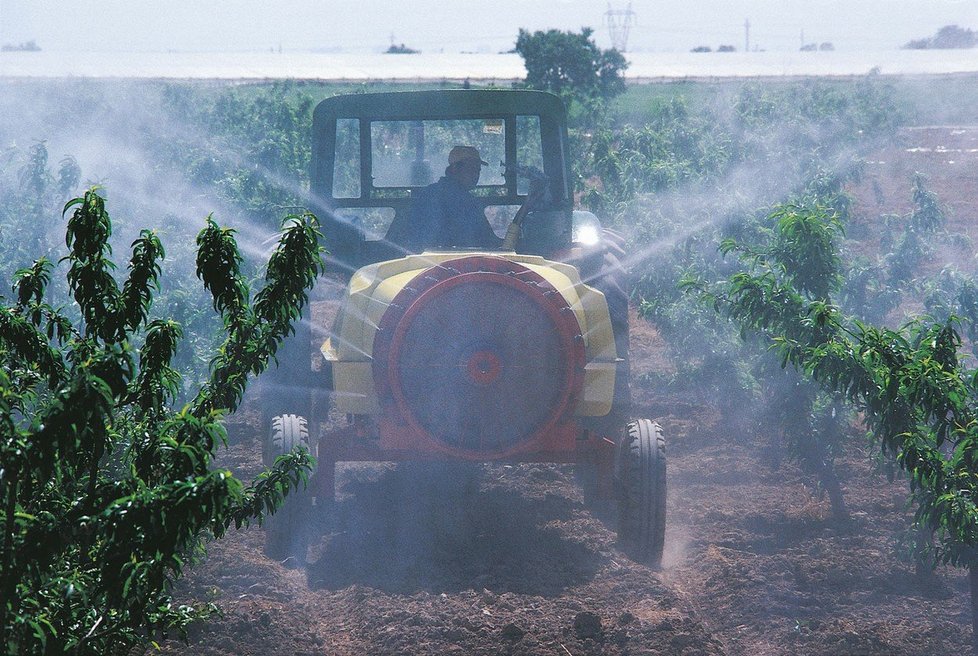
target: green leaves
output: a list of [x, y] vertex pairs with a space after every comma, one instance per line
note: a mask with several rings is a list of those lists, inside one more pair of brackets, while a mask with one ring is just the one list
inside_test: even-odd
[[[67, 205], [68, 284], [80, 311], [80, 325], [43, 302], [52, 267], [44, 257], [17, 273], [14, 306], [0, 305], [0, 645], [17, 653], [53, 653], [52, 649], [89, 654], [126, 653], [155, 635], [185, 631], [188, 624], [214, 610], [172, 604], [172, 583], [182, 574], [187, 555], [199, 549], [204, 535], [222, 536], [231, 525], [242, 526], [277, 508], [287, 493], [305, 482], [313, 461], [307, 452], [288, 454], [248, 487], [225, 470], [212, 467], [216, 449], [227, 441], [222, 417], [238, 405], [250, 375], [262, 371], [307, 301], [307, 293], [322, 268], [317, 220], [310, 215], [289, 218], [254, 307], [249, 302], [249, 287], [240, 270], [241, 257], [231, 231], [208, 219], [198, 239], [198, 271], [228, 329], [228, 339], [214, 359], [210, 379], [191, 406], [174, 409], [180, 378], [171, 365], [184, 333], [173, 320], [151, 318], [153, 299], [158, 287], [165, 250], [154, 233], [144, 230], [133, 243], [127, 276], [119, 286], [108, 242], [113, 229], [103, 200], [93, 188]], [[131, 345], [142, 343], [137, 359]]]
[[180, 376], [170, 365], [183, 332], [181, 326], [174, 321], [155, 319], [147, 326], [145, 341], [140, 353], [139, 373], [130, 391], [132, 399], [143, 415], [157, 420], [161, 418], [167, 405], [174, 400], [177, 394]]
[[132, 243], [132, 256], [129, 266], [130, 275], [124, 283], [118, 303], [121, 322], [130, 330], [135, 329], [146, 321], [152, 298], [152, 292], [158, 289], [158, 278], [161, 271], [159, 262], [166, 256], [163, 247], [157, 236], [152, 231], [143, 229], [140, 233], [139, 238]]
[[242, 259], [234, 238], [234, 230], [229, 228], [220, 228], [209, 215], [206, 221], [206, 227], [198, 234], [197, 276], [202, 280], [205, 287], [212, 294], [214, 309], [225, 317], [226, 324], [238, 322], [242, 320], [248, 298], [248, 288], [240, 273]]
[[522, 56], [527, 72], [526, 83], [534, 88], [546, 90], [585, 102], [599, 98], [610, 98], [625, 92], [623, 73], [628, 64], [623, 55], [615, 50], [599, 50], [591, 37], [593, 31], [589, 28], [583, 28], [579, 34], [552, 29], [545, 32], [539, 31], [533, 33], [520, 29], [515, 46], [516, 52]]
[[43, 255], [30, 268], [18, 270], [15, 274], [14, 290], [17, 294], [18, 306], [23, 309], [28, 308], [32, 303], [39, 304], [43, 297], [46, 286], [50, 282], [52, 265]]
[[192, 185], [211, 188], [230, 206], [245, 214], [252, 223], [274, 230], [281, 216], [282, 208], [299, 206], [306, 202], [301, 189], [307, 185], [311, 152], [308, 134], [314, 101], [298, 81], [281, 81], [265, 87], [209, 89], [184, 85], [166, 85], [159, 109], [164, 116], [178, 122], [186, 129], [168, 133], [161, 140], [151, 139], [148, 148], [185, 175]]
[[840, 270], [840, 260], [837, 254], [836, 238], [842, 234], [842, 223], [835, 214], [818, 205], [807, 207], [789, 204], [780, 206], [771, 216], [777, 221], [775, 229], [775, 239], [767, 255], [778, 264], [782, 272], [796, 289], [812, 298], [825, 299], [838, 288], [841, 281]]
[[240, 258], [230, 230], [218, 228], [211, 220], [199, 238], [198, 274], [212, 294], [214, 306], [222, 315], [229, 335], [211, 365], [211, 378], [194, 401], [194, 412], [198, 414], [216, 409], [236, 410], [244, 392], [247, 376], [260, 374], [275, 354], [281, 340], [292, 331], [291, 324], [300, 314], [307, 301], [307, 291], [324, 267], [319, 241], [321, 237], [316, 217], [308, 214], [287, 216], [278, 246], [269, 260], [264, 286], [257, 292], [253, 309], [247, 306], [247, 286], [238, 269]]
[[108, 258], [111, 253], [109, 241], [112, 232], [110, 220], [96, 188], [92, 188], [81, 197], [67, 203], [64, 212], [74, 208], [66, 233], [66, 244], [71, 252], [64, 258], [71, 264], [67, 276], [70, 290], [82, 311], [85, 324], [85, 334], [104, 342], [121, 341], [127, 329], [132, 331], [145, 322], [160, 271], [159, 261], [165, 256], [162, 245], [154, 233], [144, 229], [132, 246], [132, 257], [128, 266], [129, 275], [120, 291], [112, 272], [116, 265]]
[[906, 221], [904, 230], [897, 239], [892, 252], [886, 256], [885, 265], [888, 271], [888, 283], [893, 286], [900, 286], [913, 281], [924, 260], [932, 251], [928, 238], [943, 234], [946, 222], [944, 212], [939, 205], [935, 194], [926, 189], [924, 177], [916, 173], [913, 182], [912, 196], [914, 207], [909, 216], [902, 218]]
[[838, 229], [819, 207], [784, 206], [774, 213], [778, 220], [771, 247], [745, 249], [729, 242], [722, 246], [726, 252], [739, 252], [746, 269], [733, 275], [708, 299], [746, 331], [759, 331], [781, 357], [782, 367], [788, 364], [812, 377], [825, 391], [845, 399], [860, 411], [883, 453], [891, 455], [908, 475], [917, 506], [917, 521], [934, 532], [939, 541], [937, 556], [946, 563], [974, 565], [978, 536], [978, 376], [963, 365], [958, 355], [962, 345], [954, 316], [933, 323], [922, 319], [896, 330], [868, 325], [845, 315], [829, 301], [829, 293], [837, 289], [839, 262], [833, 238]]
[[256, 516], [260, 521], [263, 515], [271, 513], [282, 504], [289, 493], [308, 483], [308, 474], [313, 464], [312, 458], [306, 450], [301, 449], [278, 457], [271, 469], [261, 473], [254, 483], [245, 490], [236, 509], [225, 518], [226, 526], [233, 522], [236, 528], [249, 524]]
[[278, 246], [269, 259], [266, 276], [267, 285], [255, 296], [255, 311], [258, 321], [270, 324], [278, 330], [285, 328], [298, 317], [307, 300], [306, 290], [311, 287], [316, 277], [324, 272], [324, 264], [318, 244], [321, 237], [317, 220], [311, 213], [300, 215], [290, 215], [283, 221], [283, 232]]
[[104, 201], [93, 187], [83, 197], [74, 199], [65, 205], [63, 215], [75, 208], [68, 222], [65, 244], [71, 250], [66, 258], [70, 263], [67, 278], [71, 292], [82, 311], [87, 335], [100, 337], [104, 341], [111, 341], [117, 336], [114, 324], [115, 307], [118, 296], [118, 289], [110, 270], [116, 266], [107, 258], [110, 252], [111, 223], [104, 207]]

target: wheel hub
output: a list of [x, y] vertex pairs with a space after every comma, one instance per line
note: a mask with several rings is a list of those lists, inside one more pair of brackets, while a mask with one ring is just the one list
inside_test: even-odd
[[482, 350], [475, 353], [470, 357], [467, 366], [467, 372], [470, 380], [477, 385], [484, 386], [488, 386], [494, 382], [499, 378], [502, 371], [502, 365], [498, 356], [491, 351]]

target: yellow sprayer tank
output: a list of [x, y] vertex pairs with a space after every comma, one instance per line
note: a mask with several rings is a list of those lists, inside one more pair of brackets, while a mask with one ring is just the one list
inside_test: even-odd
[[603, 416], [611, 410], [617, 357], [607, 303], [601, 293], [582, 283], [575, 267], [538, 257], [511, 253], [457, 252], [429, 252], [363, 267], [352, 276], [331, 338], [323, 346], [323, 355], [332, 363], [334, 398], [336, 409], [354, 415], [390, 414], [439, 440], [464, 449], [504, 451], [568, 417]]

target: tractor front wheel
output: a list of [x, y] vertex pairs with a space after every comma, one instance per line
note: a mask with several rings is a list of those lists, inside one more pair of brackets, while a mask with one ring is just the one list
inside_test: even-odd
[[665, 442], [658, 424], [644, 418], [628, 423], [619, 440], [615, 463], [615, 481], [619, 502], [618, 525], [618, 537], [623, 550], [633, 559], [656, 568], [661, 566], [665, 538], [666, 504], [666, 473]]
[[[305, 489], [294, 489], [287, 496], [284, 503], [275, 513], [264, 520], [266, 536], [265, 555], [295, 568], [305, 564], [310, 528], [309, 524], [312, 513], [312, 497], [310, 491]], [[311, 455], [316, 456], [316, 446], [310, 438], [306, 419], [293, 413], [273, 417], [263, 452], [263, 464], [269, 468], [278, 456], [288, 453], [299, 447], [306, 449]]]

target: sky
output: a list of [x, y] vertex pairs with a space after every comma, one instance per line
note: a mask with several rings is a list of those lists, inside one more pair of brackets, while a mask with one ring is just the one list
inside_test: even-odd
[[[589, 25], [599, 46], [611, 47], [606, 14], [610, 8], [623, 11], [629, 7], [627, 0], [492, 0], [485, 2], [429, 0], [43, 0], [0, 0], [0, 44], [17, 44], [33, 39], [43, 50], [71, 52], [92, 51], [268, 51], [304, 51], [377, 52], [395, 42], [428, 52], [497, 52], [512, 49], [519, 28], [576, 30]], [[830, 42], [839, 50], [888, 50], [914, 39], [933, 35], [942, 25], [955, 24], [978, 31], [978, 0], [635, 0], [630, 3], [634, 21], [628, 43], [628, 51], [687, 51], [695, 46], [731, 44], [741, 51], [745, 43], [745, 21], [750, 21], [750, 49], [797, 50], [802, 42]]]

